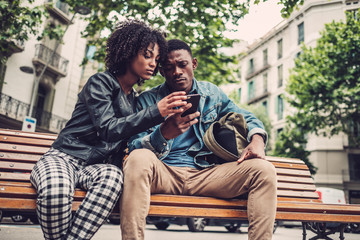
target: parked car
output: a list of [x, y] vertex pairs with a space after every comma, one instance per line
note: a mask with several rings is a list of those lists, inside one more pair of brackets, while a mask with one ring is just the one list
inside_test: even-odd
[[0, 211], [0, 223], [3, 217], [9, 217], [15, 222], [25, 222], [30, 219], [31, 222], [35, 224], [37, 224], [39, 223], [37, 218], [36, 213], [23, 213], [12, 211]]
[[[243, 225], [248, 225], [248, 221], [244, 220], [217, 219], [195, 218], [190, 218], [168, 217], [146, 217], [147, 224], [154, 224], [157, 229], [161, 230], [165, 230], [172, 224], [180, 225], [180, 226], [184, 225], [188, 226], [189, 231], [194, 232], [199, 232], [204, 231], [206, 226], [223, 226], [230, 232], [235, 232], [239, 231], [240, 227]], [[274, 222], [274, 233], [278, 225], [278, 222]]]

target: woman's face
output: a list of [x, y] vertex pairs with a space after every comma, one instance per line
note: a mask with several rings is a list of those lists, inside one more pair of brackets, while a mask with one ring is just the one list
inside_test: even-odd
[[138, 54], [131, 62], [130, 66], [129, 71], [138, 78], [140, 78], [146, 80], [150, 79], [153, 75], [156, 67], [157, 67], [158, 61], [160, 57], [159, 52], [159, 47], [157, 43], [152, 43], [145, 49], [140, 50]]

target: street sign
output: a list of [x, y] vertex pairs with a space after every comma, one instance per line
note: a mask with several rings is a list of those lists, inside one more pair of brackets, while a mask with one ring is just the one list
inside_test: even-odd
[[22, 127], [22, 131], [35, 132], [36, 126], [36, 122], [38, 121], [34, 118], [26, 116], [24, 119]]

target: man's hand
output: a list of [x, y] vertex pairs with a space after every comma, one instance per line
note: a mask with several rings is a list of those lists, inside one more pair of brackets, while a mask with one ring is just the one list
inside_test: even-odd
[[164, 117], [174, 113], [181, 113], [185, 110], [182, 108], [176, 108], [179, 107], [186, 105], [187, 103], [185, 100], [187, 99], [186, 94], [186, 92], [182, 91], [178, 91], [180, 92], [174, 92], [165, 97], [158, 102], [157, 104], [160, 114]]
[[[160, 125], [160, 129], [161, 133], [166, 140], [167, 140], [175, 138], [185, 132], [193, 125], [197, 123], [199, 121], [196, 118], [200, 116], [200, 112], [197, 112], [181, 117], [181, 113], [182, 112], [169, 115], [164, 122]], [[191, 107], [191, 103], [188, 103], [186, 106], [182, 107], [183, 111], [184, 111]]]
[[254, 158], [258, 158], [265, 159], [265, 149], [264, 151], [265, 145], [264, 140], [262, 136], [258, 134], [256, 134], [252, 136], [252, 139], [250, 143], [243, 151], [240, 157], [237, 161], [239, 163], [240, 163], [245, 160]]

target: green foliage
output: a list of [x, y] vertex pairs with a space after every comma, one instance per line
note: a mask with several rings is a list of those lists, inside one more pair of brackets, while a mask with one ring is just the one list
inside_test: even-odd
[[[0, 0], [0, 16], [1, 20], [0, 35], [0, 60], [4, 63], [9, 55], [10, 51], [14, 46], [16, 42], [23, 42], [28, 40], [29, 34], [37, 34], [37, 26], [41, 23], [41, 19], [43, 15], [42, 7], [36, 7], [30, 8], [23, 5], [21, 0], [6, 1]], [[33, 3], [33, 0], [28, 0], [28, 3]]]
[[[175, 0], [129, 1], [121, 0], [117, 1], [109, 0], [63, 0], [72, 6], [76, 5], [84, 5], [96, 10], [95, 13], [87, 17], [89, 23], [83, 35], [89, 39], [91, 39], [88, 44], [96, 46], [99, 51], [95, 54], [94, 59], [98, 61], [103, 61], [105, 54], [105, 41], [107, 36], [100, 33], [106, 28], [110, 33], [118, 21], [123, 18], [138, 18], [146, 21], [155, 27], [159, 27], [167, 33], [169, 39], [174, 38], [178, 38], [187, 42], [193, 50], [193, 55], [199, 60], [199, 65], [196, 71], [197, 79], [209, 81], [217, 85], [224, 83], [233, 81], [235, 78], [234, 70], [229, 66], [229, 63], [236, 63], [236, 56], [226, 56], [220, 53], [219, 49], [225, 47], [231, 47], [234, 41], [224, 37], [223, 32], [227, 30], [226, 25], [230, 23], [236, 24], [248, 11], [251, 0], [245, 0], [241, 1], [237, 0], [194, 0], [190, 1], [182, 0]], [[281, 0], [288, 12], [301, 0]], [[163, 79], [159, 78], [146, 82], [145, 86], [154, 86]], [[266, 0], [252, 0], [257, 3], [268, 1]]]
[[349, 143], [354, 147], [360, 147], [360, 33], [360, 20], [353, 17], [352, 13], [346, 13], [346, 22], [340, 21], [327, 24], [322, 32], [315, 47], [311, 47], [303, 46], [301, 55], [295, 62], [295, 67], [292, 69], [287, 88], [289, 94], [288, 101], [292, 107], [297, 108], [297, 113], [289, 119], [304, 131], [311, 132], [325, 136], [332, 136], [342, 131], [349, 136]]
[[289, 124], [278, 134], [274, 149], [271, 153], [272, 156], [284, 157], [293, 158], [297, 158], [303, 160], [308, 167], [312, 175], [316, 174], [317, 169], [309, 160], [310, 152], [305, 149], [306, 147], [307, 141], [305, 137], [306, 134], [302, 130], [291, 124]]
[[[119, 20], [126, 18], [138, 18], [148, 22], [155, 27], [159, 27], [168, 33], [168, 38], [179, 38], [189, 43], [199, 61], [197, 76], [198, 80], [205, 80], [218, 84], [234, 80], [234, 72], [227, 64], [236, 62], [236, 57], [230, 57], [220, 53], [219, 49], [223, 47], [231, 47], [234, 41], [224, 37], [223, 33], [227, 28], [227, 23], [236, 24], [248, 11], [251, 0], [153, 0], [149, 1], [141, 0], [61, 0], [69, 5], [72, 9], [77, 6], [86, 6], [93, 10], [93, 14], [83, 17], [89, 22], [82, 35], [90, 40], [88, 45], [95, 45], [99, 50], [95, 55], [94, 59], [102, 62], [105, 55], [105, 41], [108, 36], [103, 34], [106, 30], [110, 32]], [[0, 0], [1, 25], [0, 30], [0, 60], [5, 62], [15, 41], [27, 41], [30, 35], [37, 35], [39, 27], [43, 19], [48, 16], [43, 6], [33, 6], [34, 0]], [[64, 30], [59, 27], [48, 27], [37, 37], [40, 39], [46, 36], [52, 39], [60, 39]], [[283, 13], [290, 13], [297, 4], [303, 0], [278, 0], [284, 6]], [[253, 0], [254, 3], [260, 3], [268, 0]], [[87, 62], [85, 58], [83, 63]]]

